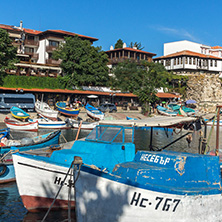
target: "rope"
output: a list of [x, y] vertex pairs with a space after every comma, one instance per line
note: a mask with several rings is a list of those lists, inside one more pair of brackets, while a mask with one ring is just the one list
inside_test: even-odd
[[63, 134], [61, 132], [61, 135], [65, 141], [66, 144], [67, 142], [67, 141]]
[[[206, 147], [207, 147], [209, 146], [209, 141], [210, 143], [211, 135], [215, 124], [216, 116], [217, 118], [216, 114], [215, 116], [213, 120], [213, 123], [210, 130], [209, 136], [208, 136], [206, 145], [204, 152], [205, 155], [206, 153], [206, 149], [207, 151]], [[218, 107], [216, 110], [216, 113], [218, 112]]]
[[[54, 204], [62, 188], [65, 183], [67, 176], [70, 174], [70, 178], [72, 175], [72, 174], [74, 175], [73, 171], [71, 175], [70, 172], [75, 163], [75, 159], [73, 160], [65, 176], [63, 181], [62, 181], [58, 191], [57, 192], [56, 196], [55, 196], [53, 201], [44, 217], [42, 221], [40, 222], [44, 222], [46, 219]], [[69, 216], [68, 221], [70, 222], [71, 220], [71, 209], [70, 211], [71, 207], [69, 202], [68, 207], [69, 207], [68, 210], [69, 210], [68, 213], [69, 213], [68, 218]], [[69, 185], [70, 190], [68, 200], [70, 203], [69, 198], [71, 199], [71, 185], [72, 187], [71, 179]], [[80, 174], [80, 169], [82, 164], [80, 163], [79, 171], [78, 175]], [[75, 180], [74, 181], [73, 186], [74, 186], [76, 182], [78, 178], [77, 176], [77, 179]]]
[[19, 150], [19, 149], [15, 150], [11, 150], [1, 157], [0, 162], [3, 162], [3, 159], [10, 154], [12, 154], [20, 151]]

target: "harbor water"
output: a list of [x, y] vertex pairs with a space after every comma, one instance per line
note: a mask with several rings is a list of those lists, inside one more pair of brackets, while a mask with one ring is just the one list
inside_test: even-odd
[[[25, 209], [22, 202], [18, 192], [17, 187], [15, 182], [3, 185], [0, 185], [0, 222], [12, 222], [23, 221], [28, 222], [41, 221], [44, 217], [46, 212], [30, 213]], [[186, 133], [186, 131], [184, 132], [170, 130], [167, 132], [163, 130], [154, 130], [153, 137], [153, 148], [163, 148], [167, 144], [178, 138]], [[185, 137], [168, 147], [167, 150], [172, 150], [184, 152], [188, 152], [197, 153], [200, 139], [200, 132], [192, 132], [192, 141], [189, 145]], [[135, 130], [135, 144], [137, 150], [150, 150], [150, 130]], [[56, 222], [65, 221], [68, 217], [68, 211], [51, 211], [47, 217], [46, 221], [50, 221]], [[18, 139], [26, 137], [31, 137], [50, 132], [50, 130], [41, 130], [37, 133], [29, 132], [12, 132], [13, 139]], [[61, 143], [74, 140], [76, 138], [77, 130], [71, 129], [67, 130], [62, 130]], [[207, 127], [207, 135], [211, 134], [211, 138], [209, 141], [209, 146], [212, 151], [215, 147], [215, 135], [216, 127], [210, 134], [210, 127]], [[79, 138], [87, 136], [90, 131], [80, 131]], [[0, 125], [0, 128], [4, 128], [6, 126]], [[222, 141], [220, 141], [221, 147], [222, 149]], [[74, 213], [72, 216], [74, 217]]]

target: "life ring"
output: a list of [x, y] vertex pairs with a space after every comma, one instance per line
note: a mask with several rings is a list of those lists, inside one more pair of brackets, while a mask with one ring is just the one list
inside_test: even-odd
[[4, 174], [5, 174], [5, 173], [7, 169], [6, 165], [1, 163], [0, 166], [0, 176]]

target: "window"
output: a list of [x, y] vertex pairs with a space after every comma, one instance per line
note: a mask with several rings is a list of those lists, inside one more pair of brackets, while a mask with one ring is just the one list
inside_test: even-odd
[[176, 58], [174, 58], [174, 65], [176, 65]]
[[215, 60], [215, 67], [217, 67], [217, 60]]
[[193, 65], [197, 64], [196, 63], [196, 58], [193, 58]]
[[192, 63], [192, 58], [190, 56], [189, 61], [190, 66]]
[[7, 103], [28, 103], [33, 104], [34, 102], [35, 101], [31, 98], [18, 98], [8, 97], [4, 97], [4, 102]]
[[188, 64], [188, 59], [189, 58], [185, 57], [185, 64]]
[[210, 60], [210, 65], [212, 68], [213, 64], [213, 60]]
[[28, 53], [34, 53], [34, 48], [26, 47], [25, 48], [25, 52]]
[[53, 41], [49, 40], [49, 46], [58, 47], [59, 46], [59, 42], [57, 41]]

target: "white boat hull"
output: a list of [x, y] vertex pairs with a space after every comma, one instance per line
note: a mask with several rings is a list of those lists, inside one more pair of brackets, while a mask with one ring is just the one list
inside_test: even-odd
[[58, 111], [51, 109], [48, 104], [47, 104], [43, 102], [37, 101], [35, 104], [35, 109], [37, 113], [47, 118], [56, 119], [58, 116]]
[[37, 121], [32, 123], [26, 122], [21, 122], [13, 120], [11, 120], [5, 121], [7, 120], [4, 121], [7, 127], [11, 129], [9, 130], [22, 131], [36, 131], [34, 132], [38, 131], [38, 123]]
[[88, 110], [86, 110], [88, 116], [92, 118], [92, 119], [99, 120], [103, 120], [104, 118], [104, 114], [97, 114], [93, 113]]
[[80, 176], [76, 184], [76, 202], [77, 222], [101, 222], [108, 221], [129, 222], [133, 222], [137, 221], [142, 222], [185, 222], [183, 221], [192, 222], [217, 222], [222, 221], [222, 199], [221, 195], [179, 195], [148, 190], [128, 185], [102, 177], [81, 171]]
[[[30, 159], [15, 155], [13, 155], [13, 162], [15, 170], [16, 178], [18, 189], [24, 205], [29, 211], [35, 211], [41, 209], [48, 209], [55, 197], [57, 192], [60, 187], [63, 180], [68, 170], [68, 168], [43, 162]], [[67, 208], [68, 204], [69, 180], [74, 180], [68, 176], [66, 181], [58, 196], [53, 208]], [[74, 189], [71, 189], [71, 205], [74, 206]]]
[[[91, 130], [95, 128], [99, 123], [100, 122], [90, 122], [92, 123], [88, 122], [82, 122], [81, 127], [82, 130]], [[69, 119], [69, 121], [71, 124], [73, 128], [78, 129], [79, 129], [80, 125], [80, 122], [75, 120]]]

